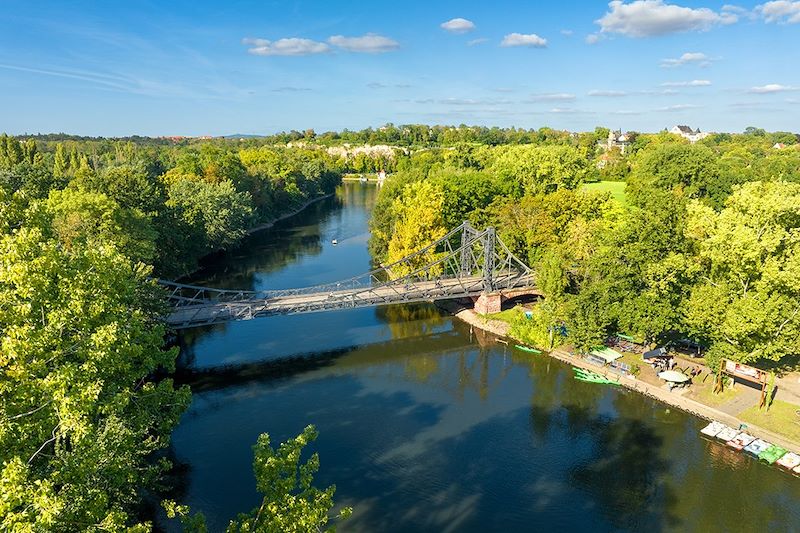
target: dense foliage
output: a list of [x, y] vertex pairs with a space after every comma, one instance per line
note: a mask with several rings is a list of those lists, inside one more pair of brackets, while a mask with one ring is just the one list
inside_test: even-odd
[[[514, 325], [516, 332], [541, 346], [565, 340], [584, 350], [602, 342], [609, 333], [624, 332], [656, 343], [689, 339], [708, 348], [708, 362], [715, 367], [723, 357], [763, 364], [793, 365], [800, 350], [800, 301], [796, 287], [800, 157], [796, 135], [751, 129], [741, 135], [717, 134], [694, 144], [667, 132], [651, 135], [629, 134], [626, 148], [607, 147], [603, 130], [596, 130], [593, 143], [585, 142], [589, 134], [533, 139], [512, 146], [462, 146], [417, 152], [408, 157], [380, 194], [372, 223], [371, 251], [382, 263], [419, 249], [467, 218], [479, 226], [495, 225], [505, 244], [537, 270], [539, 286], [547, 296], [529, 321]], [[583, 191], [582, 183], [600, 179], [626, 182], [627, 202], [614, 201], [607, 193]]]
[[208, 143], [196, 145], [168, 145], [101, 140], [57, 142], [39, 142], [2, 136], [0, 140], [0, 188], [25, 206], [40, 200], [47, 200], [51, 210], [59, 212], [61, 230], [70, 231], [78, 228], [119, 244], [125, 240], [124, 252], [130, 257], [154, 266], [156, 274], [171, 277], [178, 276], [194, 269], [200, 256], [235, 245], [251, 226], [271, 221], [319, 196], [332, 193], [348, 163], [346, 158], [336, 157], [322, 150], [268, 146], [246, 148]]
[[[352, 514], [352, 508], [344, 507], [333, 518], [329, 514], [334, 505], [335, 486], [319, 489], [313, 486], [313, 478], [319, 468], [320, 462], [318, 454], [314, 453], [305, 462], [301, 462], [301, 456], [305, 447], [316, 439], [318, 434], [314, 426], [309, 425], [296, 437], [290, 439], [280, 445], [277, 450], [272, 448], [269, 434], [264, 433], [260, 435], [255, 446], [253, 467], [258, 491], [263, 495], [261, 504], [247, 513], [242, 513], [235, 519], [230, 521], [226, 531], [230, 533], [287, 533], [324, 532], [335, 533], [336, 526], [327, 527], [331, 519], [344, 520]], [[179, 505], [172, 501], [164, 501], [164, 505], [169, 518], [179, 518], [186, 532], [205, 533], [207, 529], [204, 516], [200, 513], [193, 515], [188, 507]]]
[[[163, 300], [151, 276], [174, 277], [193, 270], [202, 256], [235, 246], [252, 226], [269, 222], [334, 189], [344, 173], [390, 172], [374, 210], [370, 248], [376, 260], [386, 264], [419, 250], [465, 220], [479, 227], [493, 224], [514, 252], [537, 269], [537, 280], [546, 297], [532, 320], [514, 327], [540, 345], [566, 341], [586, 350], [616, 330], [658, 341], [688, 337], [706, 346], [712, 365], [724, 357], [759, 363], [791, 364], [800, 350], [800, 152], [795, 134], [750, 129], [742, 135], [715, 134], [694, 145], [672, 134], [632, 135], [625, 149], [604, 147], [608, 129], [576, 134], [544, 128], [537, 130], [389, 125], [357, 132], [292, 132], [265, 138], [207, 139], [92, 139], [55, 135], [0, 139], [0, 529], [21, 531], [148, 530], [142, 500], [155, 501], [168, 462], [163, 451], [189, 399], [189, 391], [174, 387], [168, 376], [175, 363], [176, 351], [164, 348]], [[310, 483], [319, 458], [300, 463], [300, 452], [316, 433], [311, 428], [274, 451], [265, 435], [256, 444], [255, 470], [264, 505], [232, 522], [232, 531], [315, 530], [327, 525], [333, 489], [317, 490]], [[583, 183], [597, 179], [625, 181], [628, 203], [612, 200], [608, 193], [583, 191]], [[202, 529], [202, 518], [186, 515], [185, 527]], [[186, 514], [186, 510], [168, 503], [169, 515]], [[433, 250], [418, 259], [422, 264], [438, 256]]]
[[[1, 136], [0, 141], [0, 445], [0, 528], [4, 531], [96, 531], [151, 530], [143, 500], [156, 501], [170, 463], [164, 453], [172, 432], [189, 401], [189, 389], [174, 387], [169, 376], [175, 364], [178, 349], [165, 349], [164, 295], [150, 276], [177, 276], [195, 268], [199, 257], [237, 244], [250, 226], [271, 220], [333, 190], [341, 175], [341, 162], [324, 151], [281, 147], [230, 148], [211, 145], [181, 146], [99, 140], [55, 143]], [[301, 487], [309, 503], [283, 509], [268, 523], [276, 523], [280, 516], [293, 521], [306, 511], [314, 526], [323, 522], [315, 506], [331, 500], [332, 489], [317, 492], [306, 483], [313, 471], [314, 461], [302, 467]], [[241, 530], [262, 531], [261, 519], [241, 519]], [[266, 456], [269, 442], [260, 442], [257, 457]], [[271, 496], [269, 485], [274, 479], [266, 477], [261, 486]], [[298, 450], [302, 443], [297, 439], [286, 445]], [[302, 444], [314, 437], [306, 432]]]

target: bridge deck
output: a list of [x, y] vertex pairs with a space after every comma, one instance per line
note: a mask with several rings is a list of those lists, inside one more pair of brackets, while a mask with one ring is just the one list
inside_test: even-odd
[[[483, 291], [483, 278], [478, 276], [418, 282], [401, 285], [388, 285], [336, 291], [283, 296], [265, 299], [219, 302], [209, 301], [173, 308], [166, 322], [178, 329], [234, 320], [243, 320], [272, 315], [314, 312], [346, 308], [352, 308], [395, 303], [406, 303], [477, 296]], [[495, 280], [510, 282], [516, 287], [528, 286], [532, 280], [524, 276], [513, 281], [510, 277], [506, 280]]]

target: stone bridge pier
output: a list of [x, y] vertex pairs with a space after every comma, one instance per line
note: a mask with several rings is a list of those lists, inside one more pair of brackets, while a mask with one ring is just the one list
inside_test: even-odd
[[477, 298], [473, 298], [474, 306], [474, 311], [481, 315], [499, 313], [502, 309], [502, 305], [506, 300], [522, 296], [543, 296], [541, 292], [534, 288], [517, 288], [512, 289], [481, 293]]

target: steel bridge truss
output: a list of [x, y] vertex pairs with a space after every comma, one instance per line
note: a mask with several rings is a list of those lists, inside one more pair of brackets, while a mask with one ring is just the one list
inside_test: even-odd
[[472, 227], [469, 222], [465, 222], [438, 240], [398, 261], [344, 281], [296, 289], [256, 291], [218, 289], [163, 281], [158, 281], [168, 292], [168, 298], [173, 308], [167, 322], [177, 329], [236, 320], [245, 320], [263, 316], [342, 309], [397, 303], [405, 303], [474, 296], [508, 289], [534, 286], [534, 272], [514, 255], [497, 236], [492, 226], [480, 231]]

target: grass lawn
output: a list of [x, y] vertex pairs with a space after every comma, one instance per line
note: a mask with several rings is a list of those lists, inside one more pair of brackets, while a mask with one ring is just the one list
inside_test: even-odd
[[623, 352], [619, 350], [615, 350], [622, 354], [622, 358], [618, 359], [618, 361], [623, 362], [629, 365], [633, 368], [633, 365], [637, 365], [641, 368], [643, 363], [641, 354], [628, 352]]
[[523, 312], [523, 308], [518, 306], [513, 308], [502, 311], [497, 313], [486, 315], [486, 319], [500, 320], [505, 322], [510, 323]]
[[582, 189], [590, 191], [595, 191], [610, 192], [613, 199], [623, 205], [627, 205], [627, 199], [625, 191], [626, 183], [624, 182], [600, 181], [601, 182], [588, 183], [582, 184]]
[[762, 427], [787, 437], [793, 440], [800, 440], [800, 418], [795, 413], [800, 407], [796, 404], [775, 400], [769, 410], [766, 412], [759, 410], [757, 405], [750, 408], [740, 414], [738, 417], [745, 421]]
[[726, 387], [721, 394], [713, 394], [714, 382], [714, 376], [709, 376], [704, 383], [697, 383], [692, 385], [691, 398], [710, 407], [717, 407], [735, 398], [738, 394], [739, 388]]

